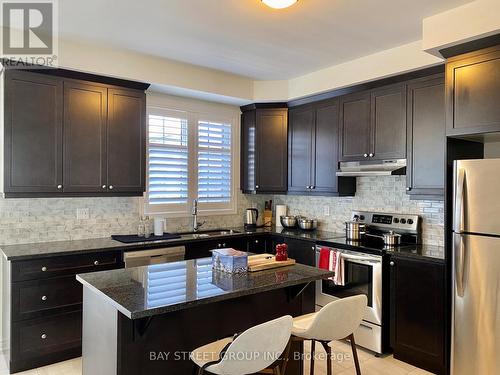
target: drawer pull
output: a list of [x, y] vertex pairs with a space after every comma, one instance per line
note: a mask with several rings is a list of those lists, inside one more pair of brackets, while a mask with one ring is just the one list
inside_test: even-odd
[[259, 242], [259, 240], [255, 240], [255, 243], [258, 244]]
[[42, 272], [46, 272], [47, 271], [47, 267], [43, 266], [41, 269]]
[[94, 261], [94, 265], [97, 266], [99, 265], [99, 261], [95, 260], [97, 261]]
[[45, 333], [41, 335], [41, 339], [45, 340], [47, 337], [47, 336]]
[[45, 295], [41, 297], [42, 302], [43, 301], [46, 301], [47, 299], [47, 295], [46, 297]]

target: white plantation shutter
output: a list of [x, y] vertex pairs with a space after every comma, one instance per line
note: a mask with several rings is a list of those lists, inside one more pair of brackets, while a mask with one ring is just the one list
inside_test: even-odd
[[150, 106], [148, 110], [148, 167], [146, 213], [166, 214], [172, 217], [185, 216], [189, 215], [193, 199], [199, 199], [199, 215], [220, 214], [236, 214], [235, 184], [234, 157], [238, 151], [235, 147], [235, 127], [239, 125], [236, 120], [229, 120], [226, 116], [221, 117], [184, 111], [174, 110]]
[[148, 150], [149, 154], [148, 197], [150, 205], [163, 205], [167, 204], [186, 205], [188, 202], [188, 185], [189, 181], [188, 174], [188, 123], [187, 118], [149, 115], [149, 145]]
[[223, 123], [206, 121], [198, 121], [198, 199], [200, 203], [230, 203], [232, 196], [232, 138], [231, 125]]

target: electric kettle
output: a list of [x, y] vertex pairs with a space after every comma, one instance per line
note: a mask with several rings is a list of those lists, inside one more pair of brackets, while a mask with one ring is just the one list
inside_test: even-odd
[[259, 214], [258, 210], [255, 208], [247, 208], [245, 212], [244, 223], [245, 230], [246, 229], [253, 229], [257, 227], [257, 222]]

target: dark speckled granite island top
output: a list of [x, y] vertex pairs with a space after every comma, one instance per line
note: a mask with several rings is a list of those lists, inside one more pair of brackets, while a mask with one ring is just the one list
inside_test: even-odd
[[320, 279], [334, 276], [331, 272], [312, 267], [299, 264], [257, 272], [251, 272], [234, 275], [212, 270], [210, 257], [201, 259], [175, 262], [149, 266], [91, 273], [77, 275], [77, 279], [86, 287], [96, 293], [130, 319], [138, 319], [180, 310], [220, 301], [313, 282]]

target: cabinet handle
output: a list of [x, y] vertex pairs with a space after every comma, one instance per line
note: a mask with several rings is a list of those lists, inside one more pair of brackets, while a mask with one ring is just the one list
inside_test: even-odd
[[394, 260], [393, 262], [392, 260], [390, 263], [390, 266], [394, 266], [395, 264]]
[[47, 267], [43, 266], [41, 269], [42, 272], [46, 272], [47, 271]]
[[259, 189], [259, 185], [256, 185], [255, 188], [258, 189]]
[[45, 340], [47, 338], [47, 334], [43, 333], [41, 336], [41, 339]]
[[113, 190], [114, 188], [114, 186], [113, 185], [109, 185], [109, 190]]
[[406, 190], [407, 191], [411, 191], [411, 187], [407, 187]]
[[370, 157], [374, 157], [374, 153], [370, 153], [369, 156]]
[[314, 247], [313, 245], [312, 250], [315, 250], [315, 246]]
[[223, 243], [222, 246], [225, 247], [226, 247], [226, 243]]
[[102, 189], [106, 189], [107, 185], [102, 185]]
[[61, 190], [63, 187], [63, 185], [57, 185], [57, 189]]
[[259, 242], [259, 240], [255, 240], [255, 243], [258, 244]]
[[312, 188], [310, 189], [313, 189], [314, 191], [315, 187], [314, 185], [310, 187]]
[[46, 297], [45, 295], [41, 297], [42, 302], [43, 301], [46, 301], [47, 299], [47, 295]]
[[218, 247], [219, 248], [223, 247], [222, 246], [219, 242]]
[[93, 264], [96, 266], [100, 265], [99, 264], [99, 262], [97, 259], [96, 262], [95, 260]]
[[366, 158], [368, 157], [368, 154], [365, 153], [363, 156]]

